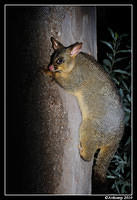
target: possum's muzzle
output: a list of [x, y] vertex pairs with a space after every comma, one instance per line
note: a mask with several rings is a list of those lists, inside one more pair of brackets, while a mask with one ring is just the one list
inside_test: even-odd
[[48, 67], [49, 71], [56, 72], [62, 72], [58, 69], [56, 69], [58, 68], [53, 65], [51, 65]]

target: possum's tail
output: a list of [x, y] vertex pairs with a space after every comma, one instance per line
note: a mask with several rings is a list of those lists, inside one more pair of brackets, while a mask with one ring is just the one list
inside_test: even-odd
[[108, 144], [105, 145], [101, 147], [97, 157], [96, 160], [95, 164], [93, 168], [93, 184], [92, 182], [93, 188], [93, 193], [107, 193], [107, 185], [106, 176], [107, 170], [111, 161], [115, 154], [119, 145], [119, 143], [123, 134], [123, 131], [122, 129], [121, 132], [122, 134], [119, 135], [119, 137], [115, 137], [111, 142], [109, 140]]

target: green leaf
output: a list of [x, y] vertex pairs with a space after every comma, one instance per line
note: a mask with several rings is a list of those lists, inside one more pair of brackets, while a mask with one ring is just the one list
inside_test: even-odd
[[125, 96], [124, 95], [123, 91], [120, 87], [119, 92], [121, 97]]
[[124, 175], [124, 165], [121, 169], [121, 171]]
[[105, 65], [110, 67], [110, 69], [112, 65], [111, 64], [110, 60], [106, 59], [104, 59], [103, 62]]
[[131, 74], [126, 71], [118, 69], [112, 71], [114, 72], [124, 74], [128, 75], [129, 77], [130, 75]]
[[124, 109], [127, 113], [131, 113], [131, 110], [128, 108], [124, 107]]
[[123, 101], [125, 105], [129, 105], [129, 103], [127, 99], [125, 97]]
[[121, 167], [119, 164], [115, 171], [116, 172], [118, 177], [120, 177], [120, 173], [119, 175]]
[[116, 170], [112, 170], [113, 174], [118, 177], [119, 177], [119, 173], [117, 169]]
[[126, 144], [125, 142], [125, 146], [129, 145], [131, 142], [131, 137], [129, 135], [129, 139], [128, 137]]
[[113, 190], [115, 188], [115, 184], [113, 184], [112, 187]]
[[108, 168], [107, 170], [107, 174], [110, 175], [112, 174]]
[[120, 50], [116, 52], [118, 53], [127, 53], [131, 52], [131, 49], [126, 49], [128, 50]]
[[131, 171], [127, 172], [127, 173], [125, 178], [127, 178], [125, 179], [130, 178], [131, 173], [129, 172]]
[[129, 35], [127, 34], [121, 34], [120, 37], [121, 40], [123, 37], [127, 37]]
[[130, 45], [126, 45], [126, 48], [131, 48], [131, 46]]
[[120, 191], [117, 184], [115, 184], [117, 192], [120, 193]]
[[126, 66], [128, 67], [125, 67], [126, 70], [131, 69], [131, 63], [130, 63]]
[[109, 179], [115, 179], [115, 176], [109, 175], [106, 177]]
[[120, 41], [118, 40], [116, 44], [116, 49], [117, 51], [120, 45]]
[[111, 61], [112, 61], [112, 54], [110, 53], [106, 53], [106, 54]]
[[131, 98], [129, 94], [126, 95], [126, 96], [129, 102], [131, 102]]
[[126, 188], [127, 186], [129, 188], [130, 187], [130, 183], [129, 183], [126, 181], [123, 185], [121, 189], [121, 193], [127, 193]]
[[106, 65], [103, 65], [104, 70], [108, 73], [110, 73], [109, 70]]
[[115, 59], [114, 63], [115, 62], [116, 63], [123, 60], [129, 58], [127, 57], [122, 57], [124, 58], [119, 58]]
[[119, 82], [116, 78], [112, 77], [112, 78], [117, 85], [121, 84]]
[[113, 51], [113, 48], [111, 44], [110, 43], [105, 41], [100, 41], [105, 44]]
[[120, 156], [115, 154], [114, 157], [115, 158], [118, 160], [121, 160], [121, 157]]
[[115, 39], [115, 37], [114, 33], [111, 28], [108, 28], [108, 30], [110, 33], [113, 39]]
[[130, 115], [128, 114], [126, 114], [124, 119], [124, 123], [127, 124], [128, 123], [130, 119]]
[[122, 83], [126, 90], [129, 92], [129, 90], [126, 83], [122, 80]]
[[117, 32], [115, 32], [115, 40], [117, 40], [119, 36]]

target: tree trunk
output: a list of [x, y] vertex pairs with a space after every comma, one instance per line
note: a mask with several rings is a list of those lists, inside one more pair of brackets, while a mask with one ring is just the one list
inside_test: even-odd
[[[22, 18], [18, 21], [23, 24], [16, 24], [22, 28], [16, 33], [16, 57], [17, 65], [19, 64], [22, 68], [17, 72], [23, 88], [18, 108], [22, 109], [23, 115], [23, 135], [20, 131], [16, 137], [18, 142], [18, 151], [21, 152], [20, 165], [18, 162], [17, 171], [18, 175], [17, 182], [22, 193], [35, 193], [58, 194], [91, 194], [91, 187], [92, 165], [93, 161], [89, 162], [83, 161], [80, 157], [78, 148], [79, 140], [79, 129], [81, 121], [81, 113], [76, 98], [66, 92], [53, 81], [49, 78], [45, 78], [42, 73], [39, 72], [40, 67], [49, 65], [50, 56], [53, 51], [50, 40], [51, 35], [66, 46], [76, 42], [83, 42], [83, 46], [82, 51], [92, 54], [97, 59], [96, 22], [96, 7], [85, 7], [49, 6], [47, 7], [25, 7], [15, 8], [19, 11], [15, 12], [19, 19], [22, 14]], [[22, 140], [20, 144], [18, 140]], [[20, 54], [17, 50], [20, 49]], [[24, 99], [21, 101], [21, 97]]]

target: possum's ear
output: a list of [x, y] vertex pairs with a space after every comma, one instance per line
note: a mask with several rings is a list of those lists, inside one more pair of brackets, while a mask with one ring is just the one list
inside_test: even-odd
[[76, 43], [70, 47], [71, 49], [70, 53], [71, 57], [75, 57], [80, 51], [82, 47], [82, 43]]
[[64, 47], [60, 42], [56, 40], [52, 37], [51, 38], [52, 46], [54, 50], [56, 50], [60, 48]]

